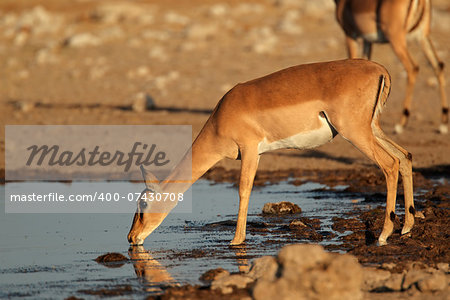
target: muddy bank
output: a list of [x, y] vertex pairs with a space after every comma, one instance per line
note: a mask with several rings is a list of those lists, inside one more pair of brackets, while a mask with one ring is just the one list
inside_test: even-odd
[[[415, 206], [417, 210], [423, 212], [424, 218], [415, 218], [415, 225], [411, 233], [406, 236], [401, 236], [400, 231], [403, 224], [403, 198], [401, 178], [399, 180], [397, 203], [401, 207], [398, 211], [393, 235], [389, 239], [389, 244], [384, 247], [376, 247], [376, 241], [381, 231], [384, 220], [386, 193], [386, 184], [383, 174], [375, 168], [369, 169], [364, 172], [355, 172], [347, 170], [336, 170], [332, 171], [320, 170], [284, 170], [276, 172], [258, 172], [255, 181], [255, 185], [269, 185], [281, 180], [293, 178], [291, 184], [298, 185], [310, 181], [319, 182], [331, 187], [336, 186], [345, 186], [347, 187], [334, 193], [354, 193], [364, 197], [364, 202], [368, 204], [376, 204], [376, 208], [369, 210], [361, 210], [361, 208], [348, 212], [345, 216], [333, 218], [333, 230], [340, 232], [352, 231], [352, 233], [342, 237], [342, 243], [338, 245], [331, 245], [326, 248], [331, 250], [347, 251], [357, 256], [361, 263], [370, 263], [393, 262], [402, 263], [410, 261], [421, 261], [427, 264], [450, 261], [450, 188], [448, 184], [450, 170], [450, 166], [441, 166], [436, 168], [415, 170], [413, 177], [415, 192]], [[209, 179], [220, 182], [224, 181], [237, 182], [239, 173], [232, 170], [214, 169], [205, 175]]]
[[[332, 186], [345, 188], [330, 189], [332, 193], [354, 193], [355, 197], [363, 197], [368, 208], [364, 209], [365, 205], [355, 206], [355, 209], [333, 219], [332, 230], [341, 234], [338, 242], [324, 246], [327, 251], [345, 253], [355, 258], [363, 269], [360, 290], [365, 299], [378, 299], [384, 295], [397, 299], [408, 297], [423, 299], [430, 297], [437, 299], [445, 299], [448, 290], [450, 250], [450, 188], [448, 184], [448, 169], [444, 167], [439, 170], [416, 170], [414, 174], [415, 192], [415, 208], [423, 214], [423, 218], [416, 217], [414, 226], [410, 234], [404, 236], [400, 234], [403, 223], [403, 198], [400, 181], [397, 201], [399, 205], [394, 232], [388, 240], [388, 245], [380, 247], [376, 243], [383, 226], [385, 201], [386, 194], [384, 176], [376, 169], [360, 173], [345, 170], [329, 171], [303, 171], [294, 170], [275, 172], [259, 172], [257, 178], [256, 185], [269, 185], [281, 180], [289, 179], [292, 184], [298, 185], [313, 180]], [[298, 238], [314, 243], [330, 238], [330, 232], [321, 230], [320, 220], [305, 218], [301, 216], [292, 217], [290, 222], [281, 217], [264, 218], [264, 222], [249, 222], [247, 231], [261, 233], [276, 228], [283, 234], [291, 235], [291, 242]], [[163, 294], [151, 297], [151, 299], [174, 299], [188, 297], [195, 299], [210, 299], [255, 297], [255, 287], [257, 283], [250, 281], [242, 287], [230, 285], [223, 289], [215, 287], [218, 283], [204, 286], [186, 286], [167, 289]], [[214, 169], [206, 174], [207, 178], [220, 182], [225, 181], [235, 182], [239, 172]], [[203, 230], [220, 230], [221, 226], [234, 227], [235, 222], [221, 222], [206, 226]], [[230, 276], [248, 276], [248, 270]], [[209, 255], [208, 251], [202, 251], [201, 256]], [[241, 282], [237, 277], [229, 280]], [[287, 222], [289, 226], [278, 226]], [[227, 276], [229, 272], [218, 272]], [[267, 270], [261, 272], [267, 275]], [[322, 193], [331, 193], [327, 190]], [[283, 292], [281, 287], [278, 293]], [[290, 239], [286, 238], [285, 243]]]
[[264, 256], [253, 261], [250, 270], [237, 274], [231, 274], [223, 270], [213, 270], [206, 273], [210, 280], [210, 284], [206, 286], [193, 286], [173, 287], [168, 289], [161, 295], [148, 297], [147, 299], [246, 299], [340, 299], [377, 299], [384, 295], [396, 299], [407, 297], [411, 299], [444, 299], [448, 296], [450, 276], [448, 263], [442, 264], [436, 267], [429, 267], [423, 264], [412, 263], [401, 273], [393, 273], [387, 263], [380, 267], [363, 267], [358, 261], [356, 257], [350, 254], [339, 254], [327, 252], [320, 245], [294, 244], [282, 248], [276, 256]]

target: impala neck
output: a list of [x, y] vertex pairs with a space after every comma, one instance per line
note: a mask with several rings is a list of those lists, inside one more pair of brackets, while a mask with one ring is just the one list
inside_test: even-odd
[[224, 157], [216, 150], [218, 147], [218, 140], [213, 133], [211, 126], [209, 126], [209, 120], [195, 140], [190, 149], [185, 155], [181, 161], [173, 170], [166, 179], [161, 182], [161, 188], [163, 192], [174, 193], [183, 193], [187, 190], [207, 171], [215, 164]]

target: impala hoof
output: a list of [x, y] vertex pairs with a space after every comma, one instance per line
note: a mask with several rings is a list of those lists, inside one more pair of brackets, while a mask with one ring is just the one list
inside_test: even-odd
[[128, 237], [128, 241], [131, 247], [132, 246], [142, 246], [144, 242], [144, 240], [143, 239], [135, 238], [134, 238], [130, 236]]
[[442, 134], [447, 134], [448, 132], [448, 126], [445, 124], [441, 124], [439, 127], [439, 133]]
[[383, 246], [387, 245], [387, 241], [384, 239], [378, 239], [377, 245], [379, 246]]
[[402, 237], [403, 236], [409, 234], [410, 234], [410, 232], [412, 228], [413, 227], [406, 227], [406, 228], [404, 227], [401, 232]]
[[240, 245], [244, 243], [244, 240], [237, 240], [233, 239], [230, 243], [230, 246], [235, 246]]
[[398, 124], [396, 124], [394, 130], [396, 134], [400, 134], [404, 132], [403, 131], [404, 129], [402, 125]]

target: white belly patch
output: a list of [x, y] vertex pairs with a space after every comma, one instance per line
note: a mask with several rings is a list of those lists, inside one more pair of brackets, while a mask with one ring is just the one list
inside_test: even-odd
[[301, 132], [292, 136], [276, 141], [269, 143], [265, 137], [258, 145], [258, 153], [261, 154], [270, 151], [280, 149], [309, 149], [317, 147], [326, 143], [332, 140], [334, 136], [333, 130], [325, 117], [318, 115], [321, 125], [319, 128], [309, 131]]

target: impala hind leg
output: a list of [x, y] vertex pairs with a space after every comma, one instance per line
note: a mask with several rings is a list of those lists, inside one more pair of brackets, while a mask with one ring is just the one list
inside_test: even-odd
[[355, 39], [351, 37], [346, 35], [346, 42], [348, 54], [348, 57], [352, 59], [358, 58], [358, 41]]
[[397, 144], [388, 138], [379, 130], [379, 133], [375, 133], [378, 140], [386, 150], [387, 148], [399, 161], [399, 170], [402, 177], [403, 189], [404, 193], [405, 213], [405, 221], [404, 225], [402, 229], [402, 235], [408, 233], [412, 228], [414, 224], [414, 219], [416, 212], [414, 206], [413, 190], [412, 167], [412, 155], [407, 151]]
[[441, 104], [442, 110], [441, 123], [439, 129], [440, 133], [445, 134], [448, 132], [448, 104], [445, 89], [444, 64], [440, 61], [438, 57], [431, 41], [429, 37], [425, 36], [420, 40], [424, 53], [432, 67], [438, 80], [440, 93]]
[[240, 172], [239, 193], [239, 206], [238, 217], [235, 235], [232, 241], [231, 240], [231, 245], [238, 245], [243, 243], [245, 239], [248, 207], [249, 200], [255, 176], [259, 161], [259, 157], [257, 148], [256, 146], [251, 148], [241, 149], [241, 168]]
[[363, 58], [369, 60], [371, 59], [372, 49], [372, 43], [364, 40], [363, 43]]
[[358, 132], [353, 132], [349, 135], [347, 135], [343, 132], [340, 133], [370, 159], [376, 163], [384, 173], [386, 181], [387, 191], [386, 209], [383, 229], [379, 237], [378, 242], [379, 245], [387, 245], [386, 239], [392, 234], [394, 227], [396, 198], [397, 190], [399, 167], [399, 159], [379, 143], [374, 135], [367, 135], [366, 132], [371, 132], [371, 128], [367, 128], [366, 130]]

